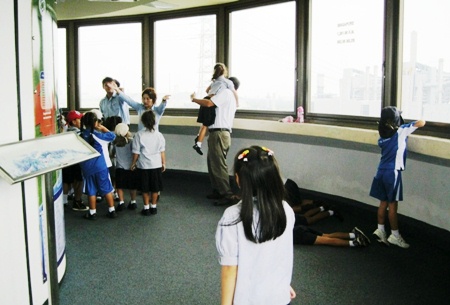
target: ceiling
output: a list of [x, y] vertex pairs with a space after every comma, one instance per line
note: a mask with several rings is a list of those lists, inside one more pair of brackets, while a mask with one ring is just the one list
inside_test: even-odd
[[90, 18], [111, 17], [136, 15], [153, 13], [177, 10], [206, 6], [224, 4], [238, 1], [240, 0], [162, 0], [158, 1], [152, 0], [56, 0], [55, 10], [59, 21], [63, 20], [86, 19]]

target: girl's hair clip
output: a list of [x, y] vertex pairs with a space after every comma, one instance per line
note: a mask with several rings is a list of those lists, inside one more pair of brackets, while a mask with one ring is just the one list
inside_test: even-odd
[[238, 156], [238, 160], [244, 160], [242, 161], [247, 162], [248, 160], [248, 158], [246, 157], [249, 153], [251, 151], [247, 150], [245, 150], [239, 155]]
[[262, 149], [263, 150], [267, 152], [268, 156], [273, 156], [274, 152], [273, 154], [273, 151], [265, 147], [261, 147]]

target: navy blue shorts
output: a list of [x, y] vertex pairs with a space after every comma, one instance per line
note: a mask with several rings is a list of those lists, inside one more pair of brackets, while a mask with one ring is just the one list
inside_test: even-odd
[[295, 244], [308, 245], [314, 245], [315, 242], [317, 238], [317, 236], [321, 236], [324, 234], [320, 232], [313, 229], [309, 227], [303, 226], [302, 225], [298, 226], [296, 225], [293, 230], [293, 243]]
[[376, 177], [374, 177], [370, 191], [370, 196], [378, 199], [381, 201], [394, 202], [403, 200], [402, 172], [397, 170], [383, 170], [381, 169], [377, 171]]
[[88, 196], [95, 196], [99, 194], [103, 196], [109, 193], [113, 192], [114, 188], [113, 188], [108, 169], [106, 167], [104, 170], [87, 177], [84, 177], [84, 185], [83, 192]]
[[72, 183], [76, 181], [81, 181], [83, 180], [81, 168], [79, 164], [75, 164], [68, 167], [63, 168], [62, 171], [62, 177], [63, 183], [71, 184]]

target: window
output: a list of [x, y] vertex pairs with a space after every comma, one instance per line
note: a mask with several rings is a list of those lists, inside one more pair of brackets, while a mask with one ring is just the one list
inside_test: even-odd
[[311, 46], [311, 54], [310, 99], [309, 112], [315, 113], [377, 117], [380, 113], [382, 102], [383, 27], [384, 13], [384, 1], [374, 0], [313, 0], [312, 5]]
[[239, 109], [246, 109], [268, 111], [281, 111], [292, 112], [295, 108], [296, 69], [295, 42], [295, 13], [296, 9], [295, 1], [237, 11], [230, 13], [230, 51], [229, 76], [236, 76], [240, 81], [241, 85], [238, 91], [239, 97]]
[[57, 33], [57, 46], [58, 46], [56, 55], [57, 75], [56, 80], [57, 90], [58, 108], [68, 108], [67, 97], [67, 65], [66, 67], [67, 60], [66, 51], [67, 53], [66, 42], [66, 28], [58, 28]]
[[450, 3], [446, 0], [436, 0], [420, 1], [404, 0], [403, 54], [403, 64], [401, 100], [401, 107], [404, 119], [424, 119], [430, 121], [445, 123], [450, 123], [450, 43], [447, 39], [450, 35], [450, 20], [447, 15], [450, 10]]
[[78, 77], [79, 83], [80, 108], [98, 108], [100, 100], [105, 96], [105, 92], [102, 86], [102, 80], [107, 76], [117, 79], [127, 95], [139, 102], [141, 100], [142, 82], [142, 50], [141, 23], [127, 23], [121, 24], [90, 26], [79, 27], [79, 73]]
[[190, 94], [195, 91], [198, 97], [204, 97], [206, 94], [206, 89], [210, 83], [214, 65], [216, 61], [216, 19], [215, 15], [206, 15], [208, 16], [191, 17], [159, 21], [155, 22], [154, 29], [155, 34], [154, 45], [155, 56], [154, 60], [155, 74], [155, 88], [158, 93], [158, 98], [170, 93], [171, 97], [169, 102], [170, 108], [198, 108], [198, 105], [191, 102], [190, 98]]

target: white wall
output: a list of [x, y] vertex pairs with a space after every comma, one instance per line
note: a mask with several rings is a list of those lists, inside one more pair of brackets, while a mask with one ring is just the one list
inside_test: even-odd
[[[232, 137], [232, 144], [227, 161], [231, 175], [233, 158], [239, 149], [254, 144], [268, 147], [274, 151], [279, 162], [283, 176], [293, 179], [302, 188], [347, 198], [378, 207], [378, 201], [368, 195], [370, 188], [380, 157], [380, 152], [377, 145], [378, 133], [374, 130], [361, 130], [331, 126], [316, 126], [309, 124], [288, 124], [264, 121], [235, 119], [235, 128]], [[399, 213], [441, 228], [450, 231], [450, 181], [450, 140], [411, 135], [409, 141], [409, 153], [403, 178], [404, 190], [404, 201], [399, 204]], [[159, 126], [166, 139], [166, 161], [168, 168], [172, 169], [202, 172], [207, 172], [206, 160], [207, 144], [203, 145], [204, 156], [199, 155], [191, 148], [198, 128], [195, 118], [184, 118], [163, 116]], [[205, 184], [205, 194], [209, 191], [210, 186]]]

